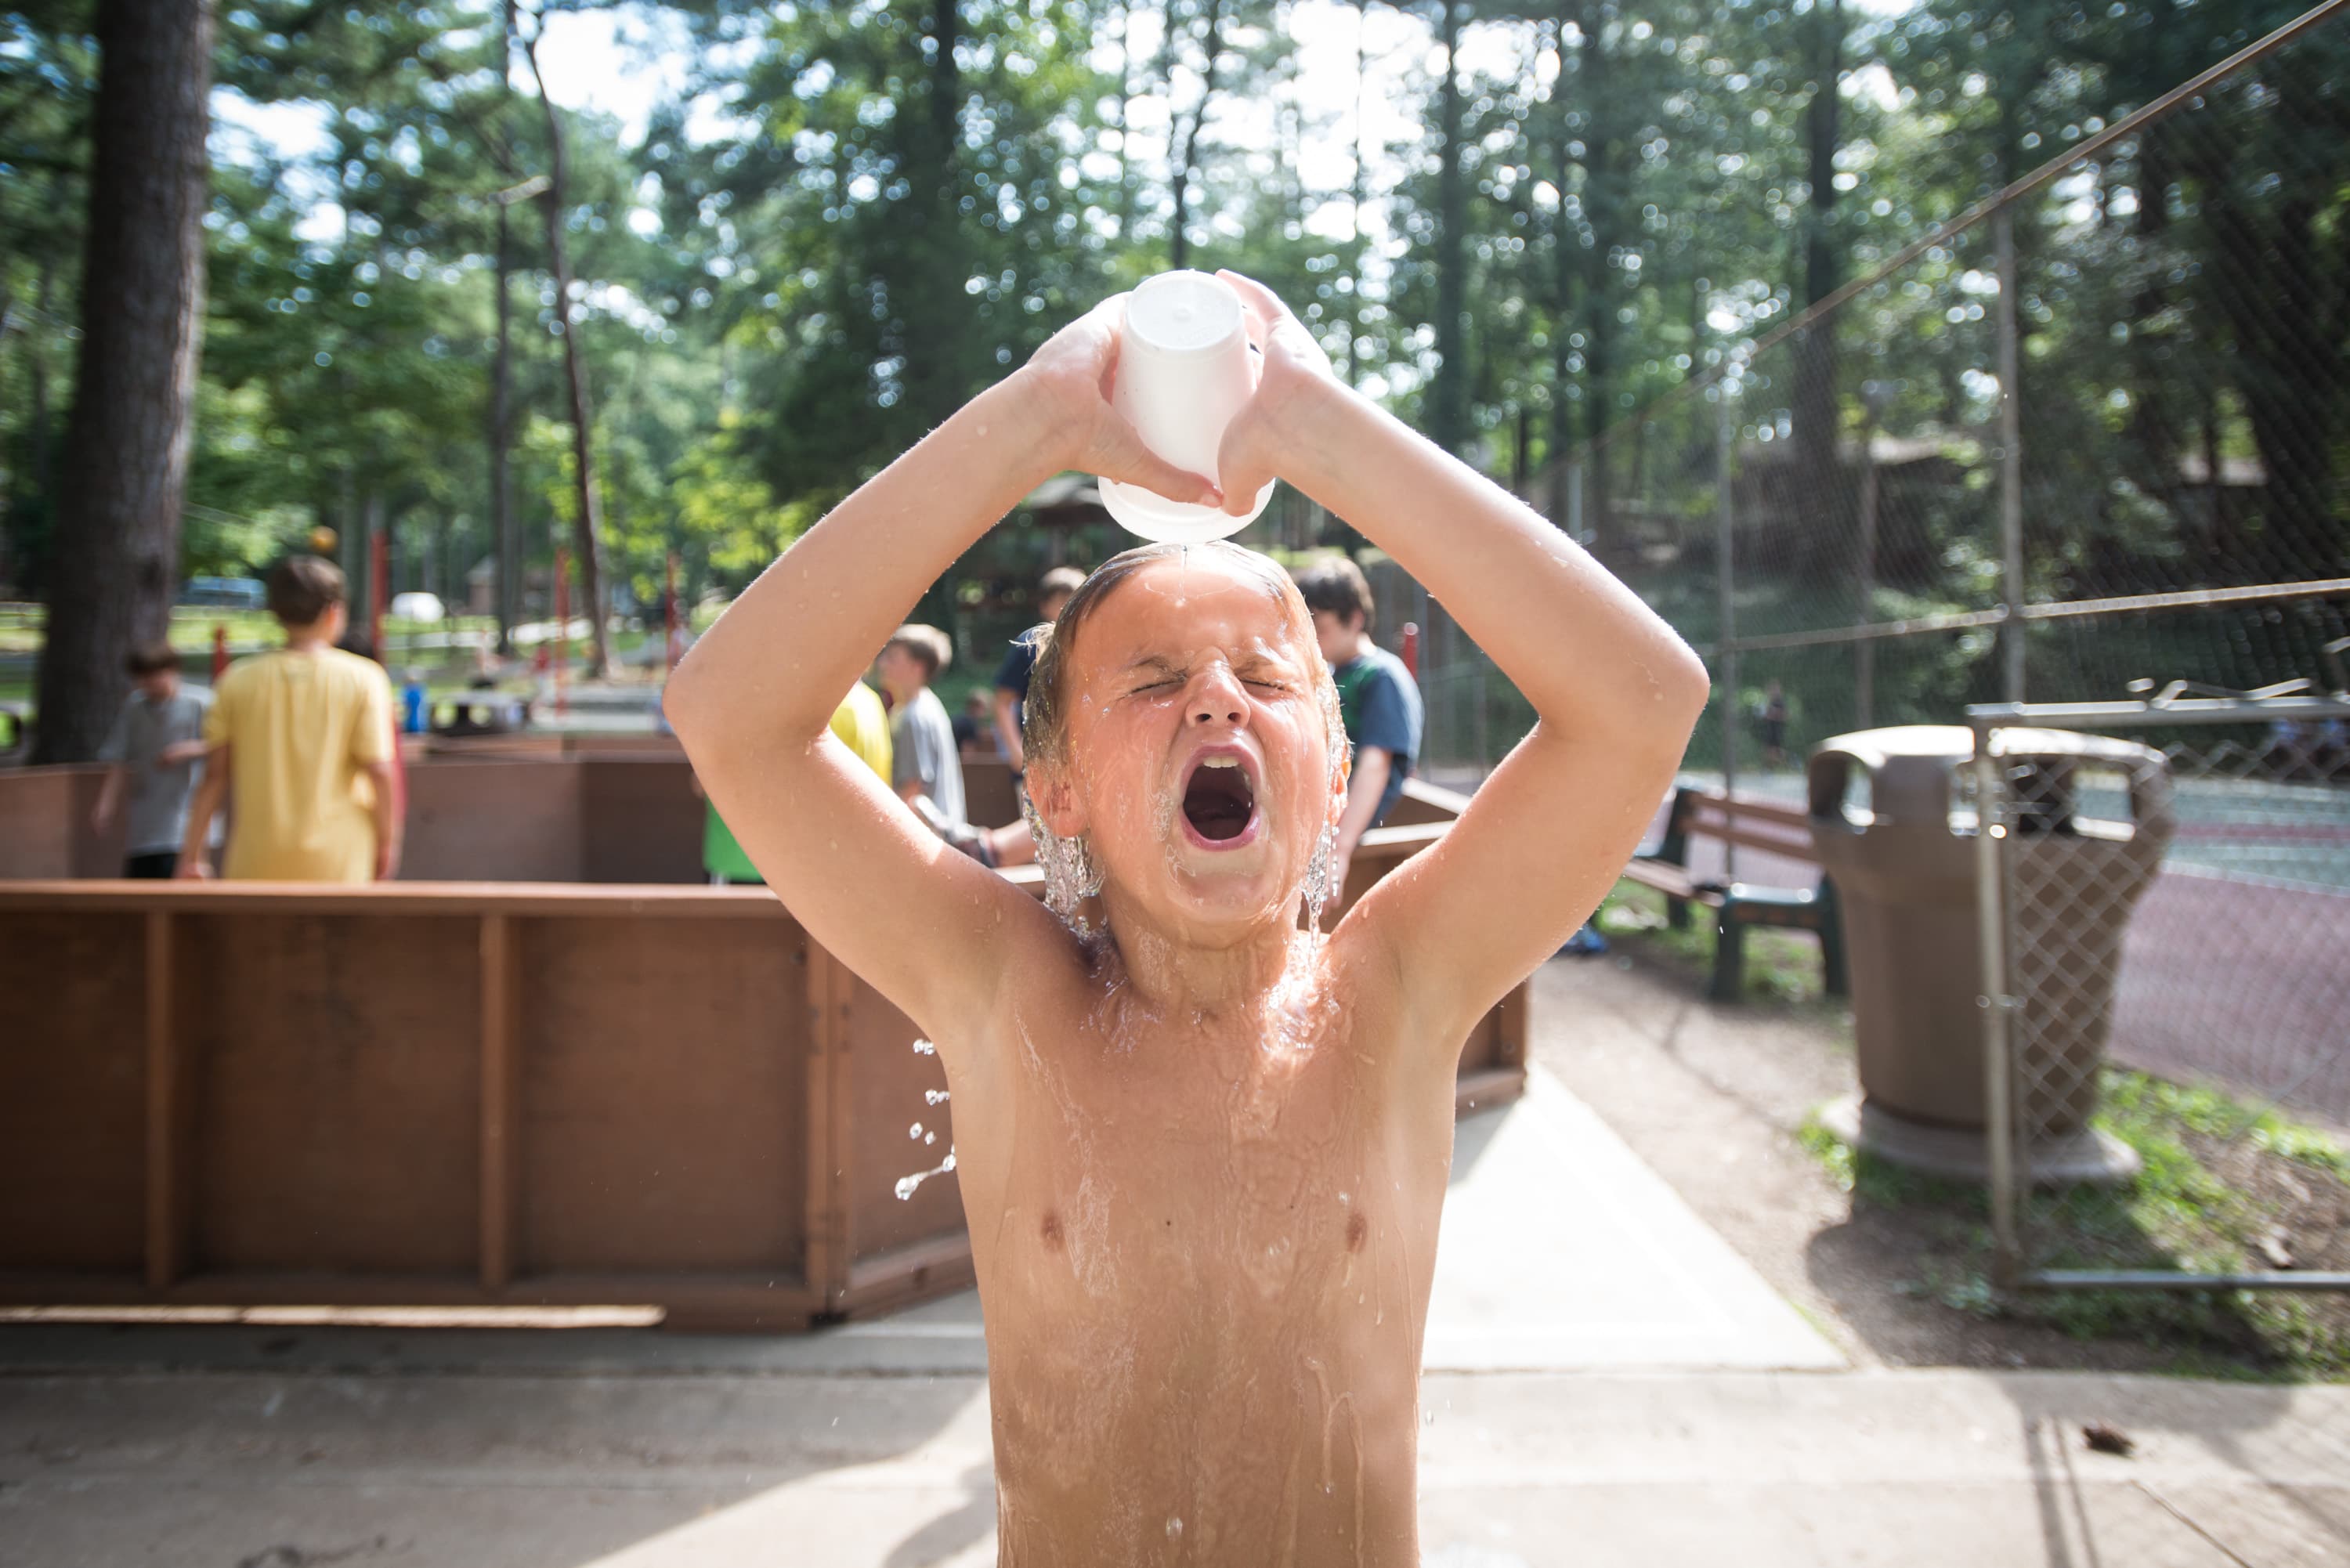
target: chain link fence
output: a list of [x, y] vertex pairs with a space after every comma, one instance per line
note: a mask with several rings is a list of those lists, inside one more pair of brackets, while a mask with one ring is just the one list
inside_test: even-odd
[[[1993, 1184], [1998, 1272], [2011, 1284], [2341, 1286], [2350, 1282], [2350, 1172], [2336, 1129], [2350, 1126], [2350, 6], [2327, 5], [2116, 121], [2058, 126], [2047, 140], [2070, 151], [1772, 332], [1721, 348], [1721, 363], [1535, 478], [1530, 498], [1609, 565], [1708, 658], [1715, 699], [1690, 749], [1686, 779], [1759, 800], [1801, 801], [1806, 754], [1828, 737], [1881, 725], [1977, 722], [1986, 848], [1986, 1061], [1994, 1137], [2006, 1154]], [[1465, 784], [1493, 765], [1532, 722], [1530, 707], [1440, 609], [1400, 601], [1383, 623], [1419, 619], [1429, 773]], [[2132, 742], [2059, 765], [2027, 759], [2030, 724]]]
[[2340, 1144], [2307, 1124], [2350, 1125], [2350, 702], [2318, 700], [2157, 700], [2123, 717], [2124, 705], [1989, 707], [1977, 711], [1976, 778], [1991, 834], [1978, 842], [1979, 906], [1991, 913], [1982, 953], [1986, 1075], [1997, 1273], [2009, 1284], [2073, 1287], [2350, 1289], [2350, 1168]]
[[[2350, 577], [2350, 271], [2340, 239], [2350, 208], [2339, 174], [2350, 153], [2350, 23], [2327, 5], [2119, 121], [2056, 127], [2046, 140], [2076, 147], [1776, 330], [1722, 349], [1725, 361], [1535, 478], [1532, 499], [1645, 595], [1715, 666], [1716, 702], [1690, 748], [1691, 770], [1791, 799], [1809, 745], [1856, 727], [1955, 719], [1970, 702], [2118, 699], [2132, 680], [2183, 677], [2244, 691], [2299, 677], [2341, 691]], [[1531, 723], [1531, 709], [1440, 608], [1420, 603], [1421, 656], [1430, 772], [1470, 777], [1490, 768]]]

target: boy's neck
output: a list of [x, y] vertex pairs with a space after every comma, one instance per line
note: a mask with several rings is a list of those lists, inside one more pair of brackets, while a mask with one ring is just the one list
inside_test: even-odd
[[1106, 891], [1108, 934], [1123, 963], [1127, 983], [1139, 999], [1154, 1010], [1180, 1004], [1197, 1012], [1212, 1013], [1247, 1005], [1274, 989], [1290, 966], [1296, 930], [1291, 921], [1269, 921], [1250, 929], [1239, 940], [1202, 942], [1200, 932], [1161, 928], [1125, 904], [1113, 888]]
[[325, 622], [297, 627], [289, 625], [285, 628], [286, 639], [286, 648], [289, 651], [314, 653], [321, 651], [331, 646], [331, 639]]

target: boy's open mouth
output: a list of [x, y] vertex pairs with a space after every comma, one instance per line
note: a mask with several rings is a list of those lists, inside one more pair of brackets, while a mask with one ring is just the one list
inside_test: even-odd
[[1201, 758], [1187, 779], [1181, 804], [1183, 818], [1196, 837], [1214, 846], [1229, 845], [1247, 833], [1254, 818], [1254, 793], [1249, 772], [1239, 754], [1211, 753]]

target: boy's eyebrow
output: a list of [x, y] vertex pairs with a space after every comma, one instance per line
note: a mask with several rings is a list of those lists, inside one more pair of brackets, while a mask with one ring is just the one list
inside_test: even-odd
[[1132, 673], [1148, 669], [1155, 669], [1169, 672], [1179, 672], [1181, 667], [1175, 660], [1164, 655], [1152, 654], [1141, 657], [1128, 666], [1126, 673]]

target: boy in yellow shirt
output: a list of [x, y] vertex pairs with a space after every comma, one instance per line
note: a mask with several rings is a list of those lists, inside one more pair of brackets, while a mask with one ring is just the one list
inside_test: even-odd
[[176, 874], [183, 878], [211, 875], [202, 846], [213, 815], [225, 797], [232, 805], [230, 833], [221, 875], [233, 879], [346, 882], [388, 879], [396, 875], [401, 843], [390, 781], [393, 740], [390, 688], [381, 666], [334, 647], [347, 622], [344, 578], [335, 566], [316, 557], [297, 556], [278, 564], [267, 578], [267, 603], [286, 631], [285, 649], [234, 663], [219, 680], [203, 735], [211, 750], [203, 782], [192, 805]]

